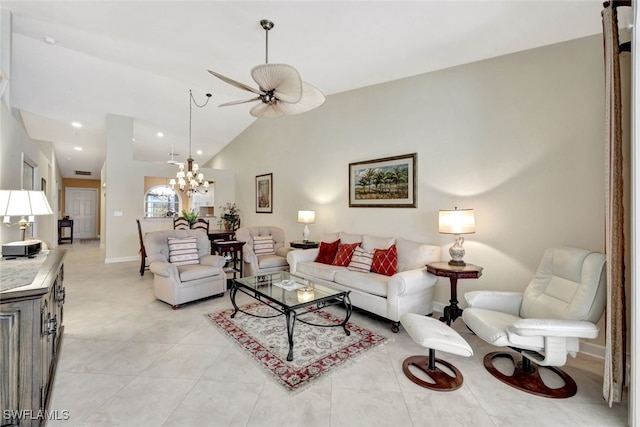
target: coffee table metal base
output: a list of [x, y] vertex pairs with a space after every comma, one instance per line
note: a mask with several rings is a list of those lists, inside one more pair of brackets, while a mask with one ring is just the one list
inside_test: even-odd
[[[230, 292], [231, 303], [236, 311], [229, 317], [234, 318], [238, 312], [260, 318], [268, 318], [277, 317], [281, 315], [285, 315], [289, 347], [287, 361], [293, 361], [293, 342], [294, 328], [296, 320], [309, 325], [320, 327], [342, 327], [348, 337], [350, 333], [347, 327], [347, 323], [352, 313], [352, 307], [349, 296], [349, 291], [327, 300], [312, 301], [307, 304], [300, 304], [293, 308], [280, 306], [280, 305], [263, 301], [262, 295], [256, 292], [250, 292], [248, 289], [240, 288], [234, 285]], [[343, 305], [345, 309], [345, 319], [339, 324], [332, 325], [312, 323], [301, 318], [300, 317], [333, 305]], [[236, 302], [236, 297], [238, 290], [261, 302], [279, 312], [280, 313], [270, 316], [264, 316], [246, 312], [239, 308]], [[306, 310], [302, 312], [295, 311], [302, 309]]]

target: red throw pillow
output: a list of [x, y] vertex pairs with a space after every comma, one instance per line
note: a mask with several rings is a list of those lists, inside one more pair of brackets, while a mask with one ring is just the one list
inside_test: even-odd
[[396, 273], [398, 258], [396, 246], [392, 245], [391, 247], [385, 250], [381, 249], [375, 249], [374, 251], [373, 260], [371, 268], [371, 271], [377, 273], [389, 276], [391, 276]]
[[332, 263], [332, 265], [339, 266], [348, 266], [356, 247], [360, 246], [360, 243], [353, 243], [351, 244], [339, 244], [337, 252], [335, 258]]
[[315, 260], [317, 262], [327, 264], [332, 264], [335, 258], [340, 243], [339, 239], [335, 241], [330, 243], [322, 242], [320, 244], [319, 252]]

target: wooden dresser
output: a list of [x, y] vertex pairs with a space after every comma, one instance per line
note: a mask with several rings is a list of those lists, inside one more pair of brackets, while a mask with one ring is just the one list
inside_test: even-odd
[[33, 259], [24, 258], [0, 260], [0, 426], [40, 426], [48, 419], [61, 419], [68, 415], [54, 411], [47, 411], [47, 405], [53, 381], [63, 330], [63, 307], [65, 300], [64, 273], [65, 250], [42, 251]]

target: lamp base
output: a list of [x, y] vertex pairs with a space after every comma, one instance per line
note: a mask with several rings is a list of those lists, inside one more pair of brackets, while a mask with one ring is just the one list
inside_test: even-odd
[[465, 262], [461, 260], [455, 260], [451, 259], [453, 260], [449, 260], [448, 264], [452, 266], [466, 266], [466, 262]]

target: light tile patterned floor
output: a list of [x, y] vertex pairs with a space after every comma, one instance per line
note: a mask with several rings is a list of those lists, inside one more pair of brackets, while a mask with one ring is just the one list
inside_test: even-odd
[[185, 305], [176, 312], [152, 296], [152, 273], [139, 277], [137, 262], [103, 265], [103, 255], [95, 242], [61, 246], [69, 251], [66, 261], [65, 282], [67, 293], [64, 316], [65, 332], [50, 406], [52, 410], [69, 410], [70, 420], [49, 422], [46, 426], [171, 426], [324, 427], [515, 426], [627, 426], [627, 401], [610, 409], [601, 398], [602, 361], [582, 355], [570, 361], [565, 368], [578, 383], [578, 394], [569, 400], [546, 399], [520, 392], [501, 383], [488, 374], [482, 364], [483, 355], [495, 349], [471, 334], [459, 319], [453, 326], [470, 344], [476, 354], [470, 358], [439, 353], [460, 369], [464, 376], [463, 388], [453, 392], [442, 393], [421, 389], [402, 374], [402, 362], [407, 356], [425, 353], [425, 349], [416, 345], [402, 328], [398, 334], [391, 333], [388, 322], [357, 312], [351, 317], [354, 322], [391, 338], [391, 342], [365, 358], [297, 394], [290, 395], [272, 380], [204, 318], [204, 314], [232, 307], [228, 295]]

